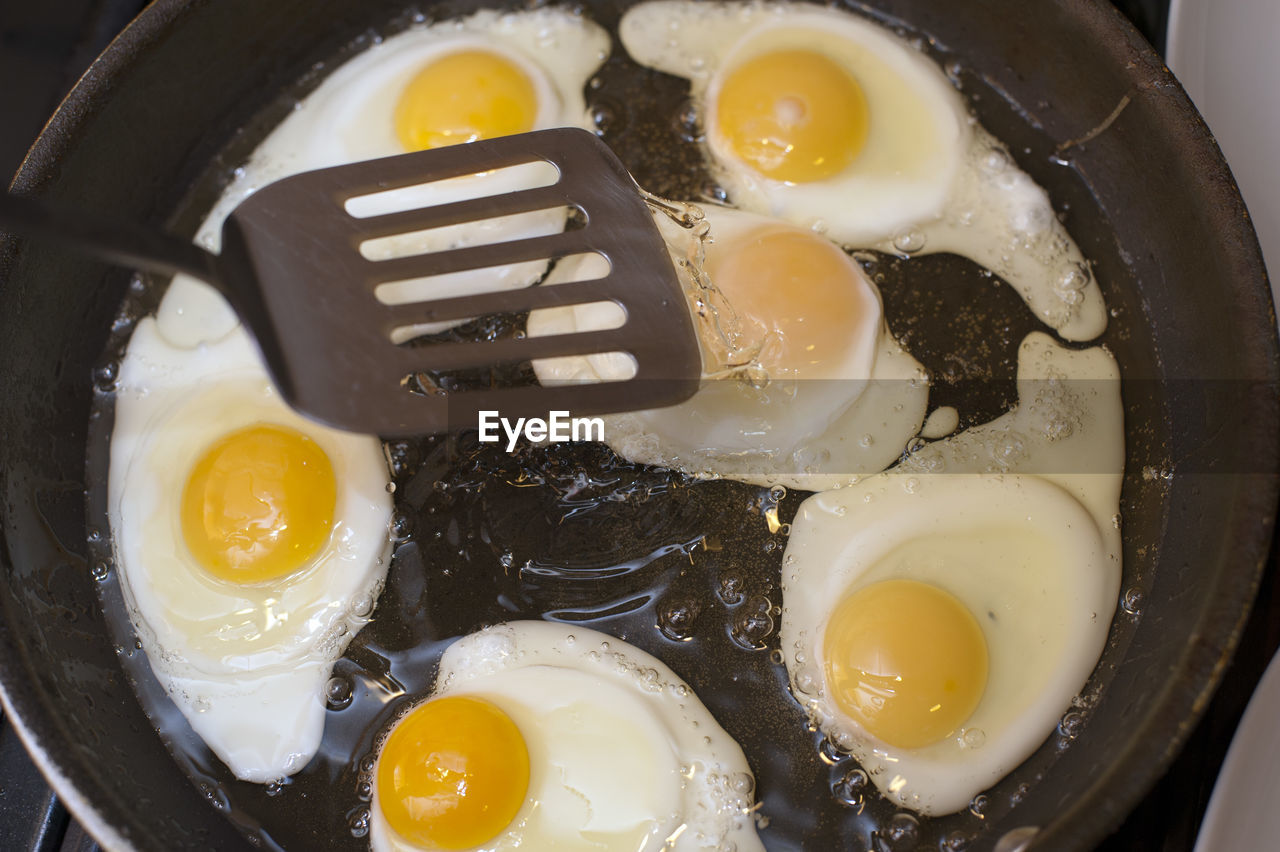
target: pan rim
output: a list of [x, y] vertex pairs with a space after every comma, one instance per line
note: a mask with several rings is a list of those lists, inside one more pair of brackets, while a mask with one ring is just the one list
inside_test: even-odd
[[[0, 707], [47, 783], [69, 812], [106, 852], [128, 852], [139, 848], [134, 839], [148, 834], [147, 825], [135, 819], [133, 810], [111, 810], [102, 789], [88, 783], [48, 715], [40, 712], [39, 694], [31, 690], [32, 679], [26, 676], [25, 655], [16, 654], [9, 620], [0, 617], [0, 646], [7, 652], [0, 655]], [[99, 99], [110, 94], [118, 76], [137, 60], [137, 52], [163, 38], [189, 12], [189, 5], [179, 0], [154, 0], [109, 43], [71, 87], [41, 129], [9, 183], [8, 191], [25, 194], [36, 192], [47, 179], [50, 169], [75, 141], [77, 128], [90, 118]], [[0, 233], [0, 286], [7, 285], [20, 241], [15, 237]], [[10, 570], [7, 547], [0, 554], [0, 567]], [[7, 479], [9, 471], [3, 471], [0, 479]], [[64, 748], [50, 748], [51, 742]]]

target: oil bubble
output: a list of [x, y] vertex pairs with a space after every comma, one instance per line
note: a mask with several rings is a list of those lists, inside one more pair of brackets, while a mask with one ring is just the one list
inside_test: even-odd
[[919, 229], [911, 228], [899, 232], [893, 238], [892, 242], [895, 249], [899, 252], [905, 254], [914, 254], [924, 250], [926, 243], [925, 235]]
[[1121, 608], [1127, 614], [1135, 616], [1140, 614], [1144, 597], [1142, 591], [1137, 588], [1130, 588], [1124, 592], [1121, 602]]
[[665, 601], [660, 605], [658, 613], [658, 628], [664, 636], [675, 641], [686, 641], [692, 638], [696, 622], [701, 610], [701, 604], [695, 599], [688, 599], [674, 597]]
[[794, 678], [794, 689], [802, 696], [813, 695], [817, 694], [821, 686], [821, 680], [816, 669], [812, 666], [802, 666], [797, 671]]
[[398, 510], [393, 513], [388, 525], [390, 537], [393, 543], [401, 543], [409, 539], [412, 531], [412, 518], [408, 515]]
[[367, 836], [370, 826], [370, 812], [368, 808], [360, 807], [348, 812], [348, 825], [350, 832], [353, 837], [360, 838]]
[[109, 361], [99, 366], [94, 372], [93, 380], [95, 386], [99, 391], [108, 392], [115, 390], [118, 377], [119, 367], [115, 361]]
[[834, 742], [829, 738], [825, 738], [819, 745], [819, 758], [823, 763], [833, 766], [843, 760], [845, 756]]
[[1092, 278], [1088, 267], [1080, 263], [1075, 263], [1070, 265], [1054, 284], [1060, 295], [1068, 293], [1078, 293], [1084, 289]]
[[[765, 641], [774, 629], [774, 620], [770, 613], [771, 608], [766, 599], [760, 598], [753, 598], [750, 604], [735, 614], [731, 625], [730, 634], [735, 643], [748, 650], [762, 650], [766, 647]], [[764, 601], [764, 605], [759, 605], [757, 601]]]
[[745, 583], [743, 577], [736, 572], [728, 571], [721, 575], [719, 582], [718, 596], [725, 605], [734, 606], [742, 602], [744, 596]]
[[687, 142], [695, 142], [702, 138], [699, 126], [700, 117], [696, 106], [691, 102], [686, 104], [675, 116], [675, 127], [680, 138]]
[[333, 676], [326, 684], [325, 689], [326, 705], [328, 709], [336, 711], [344, 709], [351, 704], [353, 697], [353, 684], [349, 678], [342, 676]]
[[862, 769], [854, 768], [838, 779], [833, 786], [832, 792], [837, 801], [846, 806], [856, 808], [860, 813], [865, 803], [865, 794], [868, 782], [868, 777]]
[[888, 843], [890, 848], [896, 850], [914, 848], [918, 842], [920, 830], [919, 823], [915, 817], [905, 812], [899, 812], [892, 816], [883, 830], [883, 837]]
[[597, 102], [590, 107], [590, 119], [598, 135], [617, 129], [617, 111], [612, 105], [602, 102]]
[[1058, 726], [1058, 733], [1063, 737], [1070, 740], [1076, 738], [1079, 734], [1083, 727], [1085, 719], [1084, 715], [1080, 711], [1073, 710], [1067, 712], [1062, 718]]
[[225, 811], [229, 809], [229, 802], [221, 788], [206, 783], [200, 785], [200, 791], [204, 796], [215, 808]]
[[989, 804], [987, 796], [983, 794], [979, 794], [974, 797], [969, 806], [969, 812], [980, 819], [984, 819], [986, 810]]
[[755, 781], [751, 774], [743, 772], [735, 772], [730, 775], [727, 780], [730, 789], [743, 796], [748, 796], [754, 792], [755, 786]]
[[384, 450], [392, 475], [398, 477], [406, 476], [413, 472], [420, 462], [419, 455], [413, 445], [406, 441], [394, 441], [384, 444]]
[[720, 203], [727, 203], [728, 199], [728, 191], [717, 183], [709, 182], [702, 187], [701, 194], [705, 199]]

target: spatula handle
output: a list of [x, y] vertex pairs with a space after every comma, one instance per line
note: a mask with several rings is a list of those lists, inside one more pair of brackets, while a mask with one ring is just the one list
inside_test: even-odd
[[0, 231], [59, 242], [82, 253], [117, 264], [165, 274], [186, 273], [223, 289], [215, 269], [216, 257], [195, 245], [172, 236], [128, 222], [117, 222], [56, 206], [35, 199], [0, 193]]

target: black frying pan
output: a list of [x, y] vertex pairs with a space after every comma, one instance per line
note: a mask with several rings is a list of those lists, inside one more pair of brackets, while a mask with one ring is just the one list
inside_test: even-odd
[[[1105, 338], [1126, 375], [1125, 579], [1131, 610], [1118, 613], [1107, 649], [1087, 692], [1100, 695], [1075, 742], [1058, 734], [993, 792], [987, 817], [925, 821], [917, 836], [930, 849], [955, 830], [987, 848], [1031, 825], [1042, 848], [1086, 848], [1111, 830], [1171, 760], [1217, 683], [1254, 593], [1271, 532], [1277, 489], [1277, 339], [1262, 263], [1242, 203], [1214, 144], [1181, 90], [1139, 38], [1107, 4], [886, 0], [870, 5], [936, 40], [929, 48], [946, 62], [956, 61], [970, 105], [1065, 210], [1067, 225], [1095, 266], [1115, 316]], [[143, 282], [50, 248], [0, 242], [0, 399], [1, 568], [0, 674], [7, 708], [59, 793], [104, 843], [149, 849], [244, 848], [265, 805], [203, 764], [182, 725], [172, 721], [121, 625], [101, 514], [101, 451], [108, 422], [112, 324], [123, 301], [143, 308], [154, 295]], [[313, 64], [359, 48], [361, 35], [407, 25], [414, 13], [396, 2], [323, 0], [161, 2], [149, 8], [91, 69], [48, 126], [15, 181], [14, 189], [191, 232], [224, 178], [307, 86]], [[942, 258], [892, 270], [905, 282], [884, 297], [891, 324], [911, 332], [921, 359], [945, 375], [941, 353], [986, 337], [1008, 348], [1031, 325], [991, 333], [996, 319], [965, 299], [979, 283], [971, 270]], [[771, 742], [786, 740], [787, 706], [764, 655], [744, 656], [742, 675], [774, 690], [755, 710], [723, 721], [753, 757], [766, 807], [806, 781], [774, 781]], [[630, 166], [662, 191], [661, 176], [697, 168], [691, 149], [669, 149], [670, 124], [651, 120], [614, 95], [609, 133]], [[783, 811], [764, 837], [778, 849], [869, 845], [874, 820], [814, 804], [812, 821]], [[599, 623], [663, 655], [700, 691], [716, 679], [660, 643], [650, 607]], [[278, 800], [296, 819], [271, 835], [295, 849], [360, 843], [348, 834], [328, 832], [299, 796]], [[406, 645], [411, 638], [385, 617], [366, 629], [340, 666], [358, 673], [365, 650]], [[544, 613], [581, 593], [581, 586], [547, 580], [521, 589], [520, 615]], [[407, 584], [435, 563], [400, 553], [380, 615], [405, 604]], [[467, 450], [430, 444], [410, 450], [428, 473], [443, 475]], [[616, 60], [604, 72], [679, 100], [678, 83], [653, 75], [636, 77]], [[484, 510], [511, 521], [526, 507], [494, 500], [482, 507], [462, 501], [442, 507], [462, 520]], [[928, 293], [927, 279], [943, 272], [960, 282], [949, 297]], [[1073, 146], [1125, 98], [1129, 103], [1106, 131]], [[591, 16], [610, 25], [619, 3], [587, 2]], [[533, 459], [554, 474], [584, 460], [573, 456]], [[475, 4], [450, 1], [428, 7], [434, 17], [468, 11]], [[830, 775], [813, 774], [812, 802], [829, 800]], [[473, 627], [460, 617], [431, 634], [437, 639]], [[666, 592], [669, 576], [636, 580]], [[457, 589], [458, 598], [513, 589]], [[238, 830], [218, 806], [230, 798]], [[775, 758], [801, 775], [803, 761]], [[190, 780], [205, 773], [207, 792]]]

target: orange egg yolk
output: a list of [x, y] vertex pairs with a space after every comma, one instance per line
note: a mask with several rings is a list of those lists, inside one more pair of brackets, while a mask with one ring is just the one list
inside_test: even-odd
[[861, 151], [867, 137], [869, 121], [867, 103], [860, 85], [842, 66], [819, 53], [803, 50], [781, 50], [751, 58], [728, 72], [713, 106], [719, 133], [739, 158], [768, 178], [800, 184], [825, 179], [846, 169]]
[[518, 813], [525, 799], [529, 784], [529, 758], [526, 743], [512, 719], [492, 702], [469, 696], [448, 696], [429, 701], [414, 710], [397, 725], [382, 747], [376, 773], [378, 805], [391, 828], [407, 841], [429, 849], [459, 850], [473, 847], [497, 837]]
[[189, 473], [182, 499], [181, 521], [184, 540], [200, 566], [216, 577], [239, 584], [253, 584], [277, 579], [301, 568], [314, 558], [330, 538], [336, 502], [336, 479], [330, 459], [312, 439], [295, 430], [277, 425], [258, 424], [227, 435], [205, 450]]
[[910, 580], [887, 580], [860, 589], [839, 602], [824, 633], [823, 654], [829, 692], [839, 708], [878, 740], [898, 748], [919, 748], [956, 733], [976, 708], [988, 681], [988, 652], [982, 630], [972, 613], [953, 595], [933, 585]]
[[[838, 247], [819, 235], [797, 228], [765, 226], [709, 251], [705, 271], [733, 308], [748, 339], [768, 337], [758, 360], [772, 374], [820, 378], [837, 374], [855, 340], [852, 330], [866, 327], [866, 316], [879, 313], [877, 298], [858, 266]], [[722, 363], [724, 353], [712, 351], [712, 358]], [[709, 345], [714, 349], [717, 338], [708, 334]]]
[[402, 93], [395, 110], [395, 132], [406, 151], [417, 151], [529, 131], [533, 129], [538, 107], [534, 85], [525, 72], [506, 58], [486, 50], [466, 50], [448, 54], [429, 63], [411, 80]]

